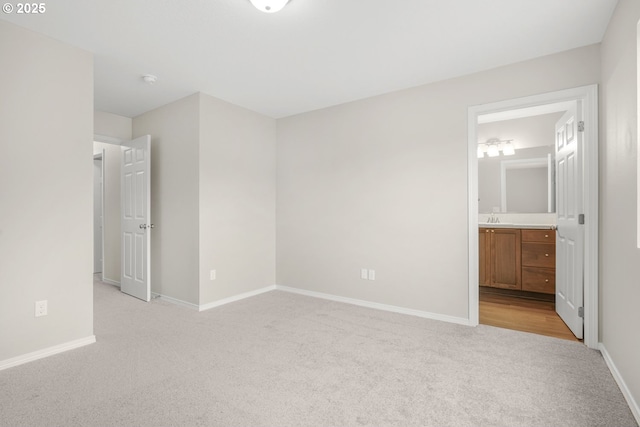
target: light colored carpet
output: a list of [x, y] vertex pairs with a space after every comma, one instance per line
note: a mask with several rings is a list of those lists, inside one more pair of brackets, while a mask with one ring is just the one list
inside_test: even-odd
[[579, 343], [484, 326], [473, 328], [380, 311], [276, 291], [199, 313], [157, 300], [147, 304], [122, 294], [113, 286], [97, 283], [95, 287], [95, 344], [0, 372], [0, 426], [477, 426], [636, 426], [634, 419], [600, 354]]

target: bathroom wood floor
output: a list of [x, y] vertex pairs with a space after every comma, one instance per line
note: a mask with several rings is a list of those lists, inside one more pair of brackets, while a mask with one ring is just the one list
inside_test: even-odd
[[509, 329], [523, 331], [575, 341], [579, 341], [555, 312], [555, 303], [551, 301], [542, 301], [499, 294], [484, 290], [481, 286], [480, 291], [479, 320], [481, 324], [489, 325]]

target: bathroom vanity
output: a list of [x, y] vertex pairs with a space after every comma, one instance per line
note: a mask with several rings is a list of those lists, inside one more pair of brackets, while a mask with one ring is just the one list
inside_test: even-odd
[[555, 234], [554, 227], [549, 225], [484, 224], [479, 227], [479, 282], [480, 286], [551, 294], [555, 294]]

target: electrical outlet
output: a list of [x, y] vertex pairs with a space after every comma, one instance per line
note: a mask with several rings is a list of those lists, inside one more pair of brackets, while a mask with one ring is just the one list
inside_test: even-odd
[[375, 270], [370, 270], [372, 269], [368, 270], [368, 279], [371, 280], [375, 280]]
[[38, 317], [47, 315], [47, 300], [43, 300], [41, 301], [36, 301], [35, 304], [35, 317]]
[[366, 280], [368, 279], [368, 270], [366, 268], [362, 268], [361, 271], [361, 279]]
[[216, 270], [210, 270], [210, 280], [216, 280]]

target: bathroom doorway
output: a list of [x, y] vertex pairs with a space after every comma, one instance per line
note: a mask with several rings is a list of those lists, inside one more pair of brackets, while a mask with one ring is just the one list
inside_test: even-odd
[[521, 109], [479, 116], [477, 128], [478, 148], [478, 166], [479, 266], [479, 323], [483, 324], [572, 340], [577, 339], [557, 313], [555, 305], [556, 271], [555, 228], [557, 224], [555, 196], [555, 125], [576, 101], [569, 103], [558, 103], [543, 105], [533, 110]]
[[[522, 311], [522, 318], [532, 318], [536, 312], [541, 315], [540, 324], [548, 324], [555, 317], [549, 309], [558, 300], [562, 303], [566, 298], [565, 284], [570, 282], [565, 273], [558, 273], [559, 287], [554, 289], [555, 245], [557, 241], [561, 251], [562, 272], [566, 271], [567, 262], [566, 249], [560, 233], [554, 230], [559, 215], [561, 222], [566, 214], [556, 215], [551, 193], [554, 172], [543, 160], [552, 154], [548, 148], [541, 148], [540, 141], [550, 147], [555, 144], [555, 125], [571, 104], [580, 106], [583, 113], [575, 124], [580, 133], [582, 159], [580, 163], [584, 185], [583, 190], [575, 191], [583, 199], [582, 212], [591, 221], [581, 222], [580, 231], [584, 236], [584, 253], [580, 252], [579, 272], [584, 275], [584, 287], [580, 286], [579, 307], [575, 307], [576, 315], [584, 316], [584, 343], [593, 348], [597, 345], [597, 87], [594, 85], [469, 108], [469, 283], [470, 319], [472, 324], [480, 324], [482, 308], [482, 324], [495, 315], [495, 305], [502, 306], [505, 316], [511, 316], [512, 327], [518, 320], [518, 310]], [[493, 260], [493, 270], [489, 274], [493, 282], [479, 287], [491, 266], [482, 247], [499, 252], [502, 261]], [[516, 165], [519, 161], [536, 165], [521, 173], [510, 174], [506, 164]], [[553, 128], [544, 132], [546, 136], [536, 134], [531, 126], [545, 122]], [[524, 187], [510, 196], [504, 192], [507, 187], [513, 189], [524, 183]], [[483, 179], [494, 184], [492, 188], [479, 188]], [[518, 134], [517, 125], [525, 127], [528, 121], [529, 131]], [[491, 149], [491, 160], [481, 164], [481, 155], [488, 155]], [[492, 162], [502, 167], [490, 170], [487, 166]], [[557, 166], [563, 174], [568, 170], [560, 162]], [[509, 325], [508, 317], [502, 320], [502, 326]], [[581, 316], [579, 333], [583, 331], [583, 320]], [[522, 288], [523, 276], [529, 287]], [[533, 153], [529, 160], [524, 159], [529, 152]], [[534, 310], [528, 315], [523, 315], [528, 310]], [[533, 227], [523, 228], [522, 223]], [[541, 185], [533, 183], [537, 178]]]

